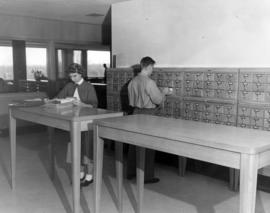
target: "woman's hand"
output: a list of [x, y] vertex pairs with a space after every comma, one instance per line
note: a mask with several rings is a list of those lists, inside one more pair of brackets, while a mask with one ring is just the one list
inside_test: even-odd
[[76, 98], [73, 102], [74, 105], [77, 106], [83, 106], [84, 103], [77, 99]]

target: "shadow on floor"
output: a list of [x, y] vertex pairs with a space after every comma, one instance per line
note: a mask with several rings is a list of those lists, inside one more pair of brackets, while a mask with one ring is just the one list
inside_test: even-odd
[[[237, 193], [229, 191], [229, 192], [222, 194], [217, 194], [212, 187], [213, 182], [219, 182], [218, 185], [222, 185], [224, 191], [224, 184], [228, 184], [228, 182], [223, 183], [219, 180], [213, 178], [209, 178], [209, 183], [207, 186], [205, 183], [200, 186], [200, 182], [197, 174], [190, 172], [187, 173], [185, 177], [179, 177], [179, 182], [175, 182], [175, 176], [177, 176], [177, 169], [173, 167], [169, 167], [160, 164], [156, 166], [161, 168], [161, 172], [170, 173], [168, 177], [166, 175], [166, 182], [162, 178], [160, 183], [151, 185], [145, 185], [146, 189], [186, 203], [196, 207], [198, 213], [215, 213], [214, 207], [223, 202], [237, 195]], [[50, 163], [48, 143], [48, 139], [45, 137], [46, 133], [42, 133], [42, 135], [38, 141], [34, 140], [27, 140], [19, 145], [32, 150], [36, 150], [43, 165], [49, 177], [50, 175]], [[65, 162], [67, 142], [69, 141], [69, 133], [60, 132], [56, 132], [55, 142], [56, 158], [56, 163], [58, 168], [62, 168], [70, 179], [71, 173], [70, 166]], [[113, 184], [109, 177], [115, 178], [115, 170], [113, 158], [114, 153], [110, 149], [109, 158], [104, 163], [110, 166], [104, 166], [106, 170], [103, 175], [105, 185], [109, 192], [116, 207], [117, 207], [117, 196], [113, 189]], [[72, 205], [69, 201], [60, 178], [56, 171], [54, 180], [52, 182], [67, 213], [72, 213]], [[136, 197], [132, 189], [132, 185], [136, 182], [124, 180], [124, 189], [127, 193], [129, 199], [134, 210], [136, 209]], [[81, 192], [81, 206], [84, 213], [90, 213], [87, 201]], [[260, 197], [257, 193], [257, 199], [256, 212], [265, 213]], [[10, 184], [10, 177], [6, 165], [2, 163], [2, 158], [0, 154], [1, 166], [7, 179]], [[195, 184], [189, 185], [192, 178], [197, 180]], [[174, 176], [174, 182], [169, 176]], [[33, 136], [29, 135], [26, 137], [29, 138]], [[163, 173], [160, 177], [164, 177]], [[238, 212], [237, 208], [234, 212]], [[107, 156], [108, 153], [104, 152]]]
[[10, 186], [11, 188], [11, 174], [9, 172], [7, 168], [7, 164], [6, 166], [5, 161], [3, 157], [3, 153], [1, 151], [3, 150], [0, 150], [0, 165], [3, 171], [4, 177], [5, 175], [6, 180]]

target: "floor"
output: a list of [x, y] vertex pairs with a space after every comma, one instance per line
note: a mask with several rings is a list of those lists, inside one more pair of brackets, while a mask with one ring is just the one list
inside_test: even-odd
[[[57, 156], [56, 163], [56, 175], [53, 181], [50, 179], [49, 172], [48, 141], [46, 132], [20, 134], [17, 138], [17, 159], [16, 190], [12, 191], [10, 187], [9, 146], [9, 141], [8, 137], [0, 137], [0, 213], [72, 213], [72, 191], [70, 179], [70, 166], [65, 163], [66, 147], [68, 140], [68, 134], [64, 132], [58, 131], [55, 138], [57, 141], [56, 152]], [[238, 213], [238, 208], [239, 197], [237, 192], [233, 192], [228, 189], [228, 183], [224, 181], [201, 175], [196, 173], [188, 172], [185, 177], [178, 177], [176, 168], [165, 165], [157, 164], [156, 173], [161, 180], [159, 183], [145, 186], [145, 197], [143, 209], [147, 213], [162, 213], [166, 212], [175, 213]], [[112, 151], [105, 150], [105, 158], [104, 165], [105, 171], [103, 181], [101, 211], [103, 213], [117, 213], [116, 205], [115, 184], [114, 164]], [[123, 213], [131, 213], [135, 212], [135, 181], [124, 181], [124, 202]], [[81, 212], [86, 213], [92, 213], [93, 184], [81, 190]], [[270, 194], [259, 190], [257, 194], [256, 213], [270, 213]]]

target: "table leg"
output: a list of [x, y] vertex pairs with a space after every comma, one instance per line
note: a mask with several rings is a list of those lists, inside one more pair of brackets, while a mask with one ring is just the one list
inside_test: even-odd
[[258, 164], [258, 155], [254, 155], [242, 154], [241, 157], [240, 178], [240, 213], [255, 213], [256, 195], [257, 184]]
[[178, 170], [179, 176], [180, 176], [184, 177], [186, 169], [187, 162], [187, 158], [186, 157], [178, 156]]
[[229, 169], [229, 187], [232, 191], [236, 191], [235, 192], [239, 190], [239, 181], [240, 171], [238, 169], [230, 168]]
[[143, 202], [144, 184], [144, 176], [145, 158], [145, 148], [141, 147], [136, 147], [136, 163], [137, 185], [137, 213], [141, 213], [142, 211]]
[[122, 213], [123, 209], [123, 144], [120, 142], [115, 142], [116, 148], [116, 173], [118, 184], [118, 189], [117, 187], [118, 195], [118, 212], [121, 213]]
[[104, 141], [103, 139], [99, 137], [98, 132], [98, 126], [95, 125], [94, 128], [94, 213], [99, 213], [100, 211], [100, 203], [101, 195], [102, 179], [102, 175], [103, 159]]
[[15, 189], [15, 185], [16, 167], [16, 119], [12, 116], [11, 109], [9, 112], [9, 130], [10, 140], [11, 158], [11, 185], [12, 189]]
[[234, 176], [234, 186], [233, 190], [236, 192], [237, 191], [239, 191], [239, 187], [240, 175], [240, 170], [239, 169], [235, 169]]
[[93, 157], [89, 155], [91, 154], [90, 152], [90, 142], [94, 141], [92, 139], [91, 137], [90, 139], [90, 133], [91, 132], [87, 131], [85, 132], [84, 133], [84, 137], [83, 146], [85, 146], [81, 149], [84, 149], [84, 153], [83, 154], [91, 159], [90, 157]]
[[73, 212], [75, 213], [79, 213], [80, 211], [80, 165], [81, 157], [80, 159], [81, 151], [81, 137], [80, 122], [71, 122], [71, 130], [70, 132], [71, 136], [72, 156], [72, 175], [73, 195]]
[[56, 130], [52, 127], [47, 127], [49, 142], [50, 155], [51, 171], [51, 178], [54, 179], [55, 175], [55, 148], [53, 139], [54, 137], [54, 130]]

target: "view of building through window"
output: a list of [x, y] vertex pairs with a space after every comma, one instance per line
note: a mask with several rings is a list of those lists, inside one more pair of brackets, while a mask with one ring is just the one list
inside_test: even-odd
[[82, 63], [82, 51], [80, 50], [74, 50], [73, 53], [73, 62], [81, 65]]
[[3, 78], [5, 80], [12, 80], [14, 79], [13, 70], [13, 54], [12, 47], [10, 46], [0, 46], [0, 78]]
[[26, 62], [27, 76], [27, 80], [34, 80], [35, 78], [34, 73], [38, 71], [41, 71], [41, 74], [45, 77], [47, 77], [47, 52], [46, 48], [27, 47], [26, 48]]
[[90, 77], [104, 77], [104, 72], [105, 70], [104, 65], [106, 64], [107, 67], [110, 67], [110, 51], [98, 51], [88, 50], [87, 53], [87, 76]]
[[[34, 74], [37, 72], [47, 79], [47, 49], [43, 47], [26, 47], [26, 62], [27, 80], [34, 80], [36, 79]], [[87, 76], [89, 77], [96, 78], [94, 77], [102, 78], [104, 77], [105, 65], [110, 68], [110, 51], [105, 51], [87, 50]], [[7, 80], [14, 80], [13, 67], [13, 53], [11, 45], [10, 46], [5, 44], [5, 45], [0, 46], [0, 78]], [[58, 48], [57, 54], [58, 78], [65, 78], [64, 65], [63, 50]], [[82, 64], [82, 50], [73, 50], [73, 62], [75, 63]]]

